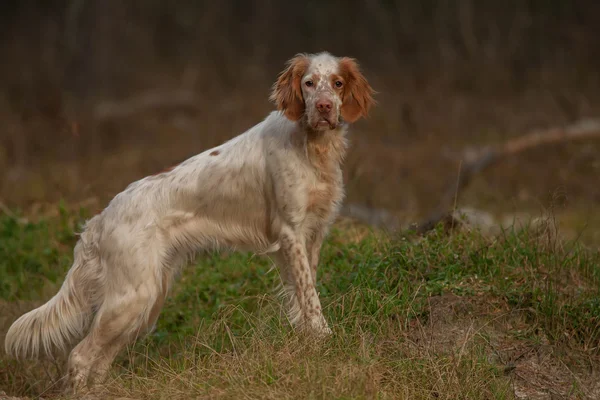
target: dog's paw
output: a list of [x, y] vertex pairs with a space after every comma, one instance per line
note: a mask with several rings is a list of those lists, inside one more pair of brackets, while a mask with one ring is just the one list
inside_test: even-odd
[[329, 336], [333, 334], [324, 317], [321, 315], [308, 321], [308, 327], [311, 333], [319, 337], [324, 337]]

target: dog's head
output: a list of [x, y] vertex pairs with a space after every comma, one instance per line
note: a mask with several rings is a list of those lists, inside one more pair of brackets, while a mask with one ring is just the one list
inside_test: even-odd
[[357, 62], [349, 57], [337, 58], [325, 52], [314, 55], [300, 54], [289, 60], [286, 67], [279, 77], [273, 88], [271, 99], [276, 103], [278, 110], [283, 111], [287, 118], [293, 121], [304, 119], [308, 126], [315, 130], [321, 131], [335, 129], [343, 121], [351, 123], [362, 117], [367, 117], [370, 108], [374, 103], [373, 97], [374, 91], [360, 71]]

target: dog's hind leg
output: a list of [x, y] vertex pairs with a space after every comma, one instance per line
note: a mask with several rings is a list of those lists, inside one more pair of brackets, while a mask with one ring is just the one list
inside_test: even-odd
[[115, 286], [115, 290], [107, 294], [104, 302], [99, 309], [89, 334], [72, 350], [68, 360], [69, 374], [69, 383], [72, 391], [76, 392], [90, 385], [101, 382], [105, 377], [113, 361], [123, 347], [134, 342], [138, 338], [142, 338], [154, 324], [163, 306], [167, 294], [168, 286], [165, 279], [160, 283], [154, 279], [146, 279], [139, 285]]

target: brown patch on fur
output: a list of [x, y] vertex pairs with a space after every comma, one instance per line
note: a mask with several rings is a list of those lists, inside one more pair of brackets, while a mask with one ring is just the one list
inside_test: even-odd
[[375, 101], [372, 96], [376, 94], [360, 71], [357, 62], [351, 58], [345, 57], [340, 60], [339, 67], [340, 74], [345, 82], [342, 99], [343, 99], [341, 110], [342, 117], [348, 122], [352, 123], [362, 117], [367, 117], [370, 107], [374, 105]]
[[149, 175], [149, 177], [155, 177], [160, 175], [171, 171], [179, 165], [180, 164], [175, 164], [175, 165], [168, 167], [156, 173]]
[[320, 79], [321, 75], [315, 72], [314, 72], [311, 77], [311, 80], [314, 82], [318, 82]]
[[299, 54], [287, 62], [287, 67], [280, 75], [273, 88], [270, 98], [277, 105], [277, 109], [284, 112], [287, 118], [293, 121], [299, 120], [304, 113], [305, 107], [301, 89], [301, 79], [308, 68], [310, 63], [309, 58], [302, 54]]
[[209, 155], [212, 156], [216, 156], [220, 154], [221, 153], [217, 150], [212, 151]]

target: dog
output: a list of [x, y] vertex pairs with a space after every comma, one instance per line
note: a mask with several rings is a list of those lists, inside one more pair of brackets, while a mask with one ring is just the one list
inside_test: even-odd
[[374, 103], [374, 92], [354, 59], [323, 53], [298, 54], [289, 61], [273, 86], [270, 98], [277, 106], [264, 120], [235, 138], [190, 158], [168, 171], [136, 181], [112, 199], [106, 208], [87, 222], [74, 249], [74, 261], [59, 292], [45, 304], [23, 315], [11, 325], [5, 340], [6, 353], [18, 358], [33, 358], [68, 351], [68, 386], [73, 392], [103, 380], [119, 350], [153, 328], [178, 271], [194, 255], [204, 250], [229, 248], [271, 254], [280, 272], [290, 323], [300, 329], [320, 335], [332, 333], [323, 315], [316, 287], [317, 269], [321, 245], [339, 211], [344, 195], [341, 165], [347, 149], [347, 126], [367, 114]]

